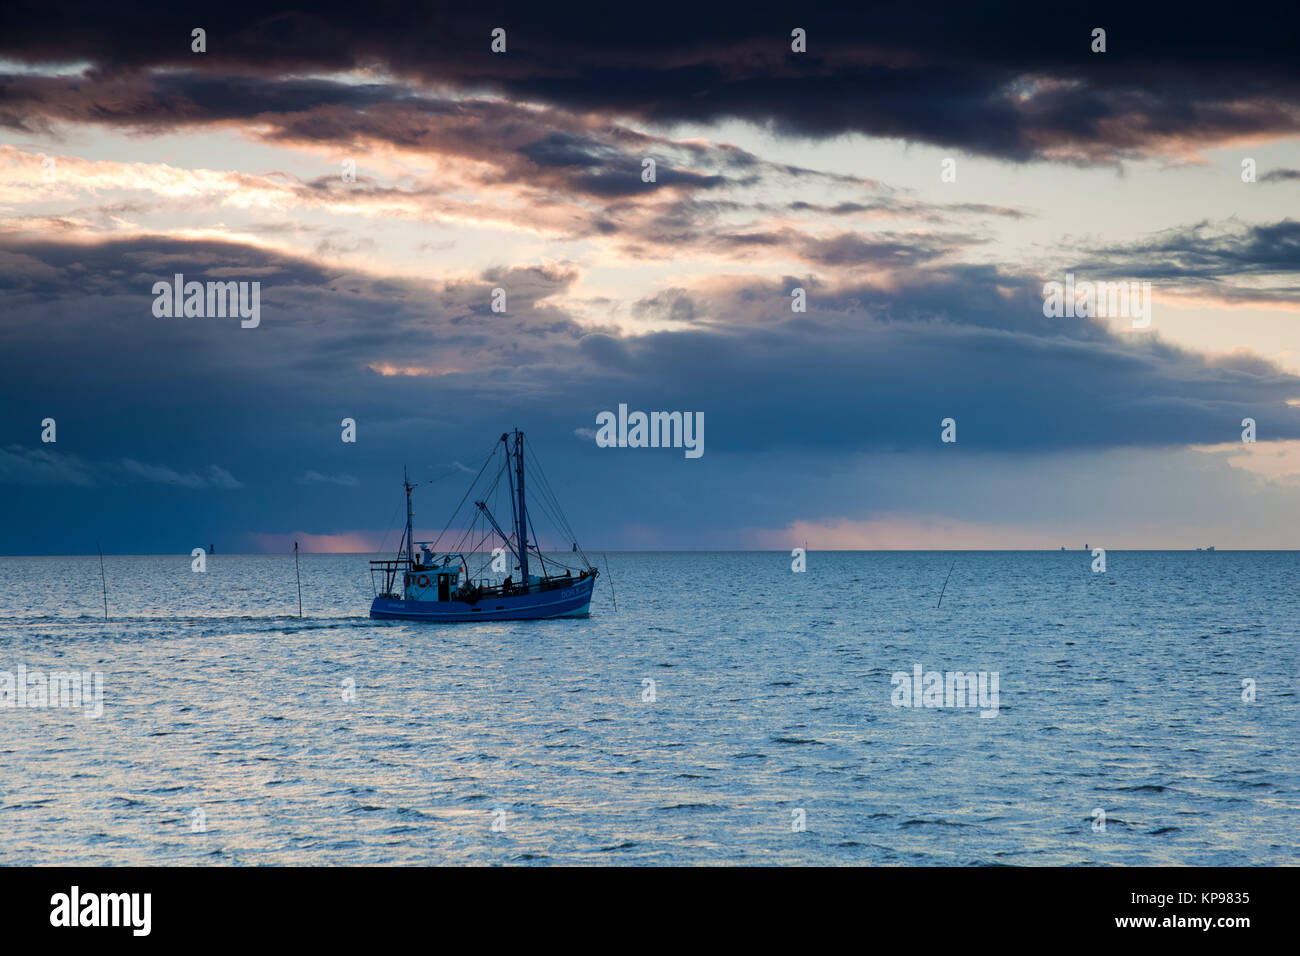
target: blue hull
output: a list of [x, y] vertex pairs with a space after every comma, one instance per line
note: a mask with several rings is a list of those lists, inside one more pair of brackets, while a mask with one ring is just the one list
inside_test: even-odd
[[371, 618], [450, 622], [519, 620], [587, 616], [595, 581], [593, 577], [569, 587], [550, 590], [532, 594], [488, 597], [472, 604], [462, 601], [415, 601], [377, 597], [373, 600], [370, 612]]

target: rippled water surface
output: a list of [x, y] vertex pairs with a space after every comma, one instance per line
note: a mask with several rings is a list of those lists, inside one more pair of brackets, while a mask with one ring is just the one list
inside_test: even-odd
[[[189, 556], [106, 557], [110, 621], [103, 622], [98, 558], [0, 558], [0, 671], [102, 671], [103, 716], [68, 708], [0, 708], [0, 864], [832, 863], [883, 864], [1294, 864], [1300, 861], [1300, 739], [1296, 692], [1300, 554], [1108, 552], [1106, 574], [1092, 574], [1089, 553], [810, 553], [807, 573], [791, 573], [788, 553], [610, 553], [617, 611], [603, 575], [589, 620], [437, 625], [369, 621], [366, 556], [303, 556], [303, 619], [298, 619], [292, 556], [211, 556], [206, 574], [192, 573]], [[923, 669], [998, 672], [999, 711], [892, 707], [892, 673]], [[1255, 681], [1255, 702], [1242, 701], [1244, 679]]]

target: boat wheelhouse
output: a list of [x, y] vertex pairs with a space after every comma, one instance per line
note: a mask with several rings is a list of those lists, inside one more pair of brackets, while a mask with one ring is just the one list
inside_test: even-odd
[[[406, 507], [405, 531], [395, 559], [370, 561], [374, 595], [370, 617], [450, 622], [533, 619], [587, 616], [598, 571], [581, 551], [535, 458], [533, 468], [540, 480], [538, 488], [544, 511], [559, 522], [582, 566], [567, 565], [543, 553], [526, 505], [524, 434], [517, 430], [502, 436], [438, 540], [415, 542], [413, 536], [412, 482], [404, 476]], [[455, 546], [443, 552], [437, 549], [472, 493], [478, 491], [469, 525]], [[504, 531], [488, 501], [507, 493], [511, 512], [511, 534]], [[505, 460], [491, 474], [488, 469], [503, 448]], [[508, 560], [513, 559], [515, 571], [496, 581], [495, 574], [505, 572]], [[488, 552], [484, 546], [497, 539], [502, 545]]]

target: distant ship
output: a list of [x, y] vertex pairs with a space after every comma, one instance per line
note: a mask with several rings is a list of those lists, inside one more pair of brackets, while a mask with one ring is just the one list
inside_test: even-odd
[[[581, 555], [582, 568], [572, 568], [542, 556], [526, 504], [523, 432], [516, 430], [511, 434], [501, 434], [504, 460], [482, 487], [484, 500], [501, 489], [508, 491], [512, 520], [512, 534], [505, 533], [485, 500], [474, 501], [473, 520], [454, 551], [436, 552], [437, 542], [413, 542], [412, 484], [405, 476], [406, 524], [397, 559], [370, 561], [375, 594], [369, 615], [374, 618], [451, 622], [516, 620], [587, 616], [598, 571], [581, 552], [543, 474], [539, 486], [544, 510], [568, 532], [574, 552]], [[498, 554], [511, 553], [519, 577], [507, 576], [501, 583], [488, 583], [487, 568], [499, 558], [487, 557], [472, 573], [467, 555], [481, 558], [483, 547], [496, 537], [503, 545]], [[495, 447], [461, 502], [462, 506], [479, 486], [499, 450]], [[487, 523], [481, 538], [477, 536], [479, 517]], [[447, 527], [451, 528], [457, 514], [453, 513]], [[530, 573], [533, 567], [541, 568], [541, 574]]]

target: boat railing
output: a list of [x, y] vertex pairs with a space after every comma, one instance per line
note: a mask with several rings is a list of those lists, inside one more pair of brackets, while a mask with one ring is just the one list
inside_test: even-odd
[[[471, 587], [477, 599], [501, 596], [516, 596], [558, 589], [582, 582], [597, 575], [598, 571], [592, 567], [575, 576], [547, 576], [537, 583], [525, 585], [518, 583], [478, 584]], [[372, 590], [376, 596], [398, 600], [403, 599], [405, 581], [399, 579], [398, 575], [411, 571], [425, 570], [422, 565], [415, 564], [404, 557], [396, 559], [369, 560], [372, 582]], [[430, 572], [441, 568], [428, 568]]]
[[[370, 560], [370, 567], [373, 591], [376, 596], [390, 599], [401, 600], [404, 596], [403, 591], [395, 586], [398, 570], [405, 567], [410, 563], [404, 558], [399, 559]], [[381, 590], [377, 578], [377, 574], [383, 579], [383, 585]]]
[[564, 588], [583, 582], [590, 578], [594, 578], [598, 572], [593, 568], [582, 572], [575, 576], [549, 576], [536, 583], [527, 585], [512, 582], [508, 587], [504, 583], [493, 585], [477, 585], [474, 591], [480, 598], [488, 596], [516, 596]]

